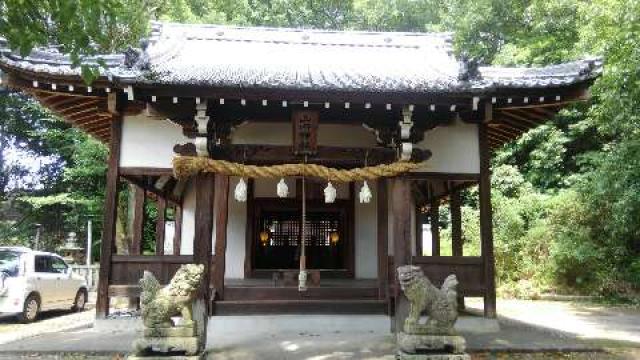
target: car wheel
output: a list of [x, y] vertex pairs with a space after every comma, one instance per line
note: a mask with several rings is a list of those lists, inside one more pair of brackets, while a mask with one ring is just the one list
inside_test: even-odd
[[24, 303], [23, 307], [23, 311], [18, 316], [19, 321], [23, 323], [30, 323], [34, 321], [37, 317], [39, 313], [40, 307], [40, 300], [36, 295], [32, 294], [27, 297]]
[[75, 297], [74, 303], [72, 309], [73, 310], [79, 312], [84, 310], [87, 300], [87, 294], [85, 290], [81, 289], [79, 289]]

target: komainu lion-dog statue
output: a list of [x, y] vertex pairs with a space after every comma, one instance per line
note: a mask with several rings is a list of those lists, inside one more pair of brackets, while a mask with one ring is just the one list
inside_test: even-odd
[[181, 315], [183, 319], [183, 325], [190, 325], [193, 321], [191, 305], [192, 301], [199, 286], [204, 268], [203, 265], [188, 264], [180, 267], [169, 284], [162, 289], [158, 281], [151, 272], [145, 271], [140, 283], [142, 289], [141, 298], [142, 315], [144, 326], [148, 328], [161, 327], [169, 327], [174, 326], [171, 317]]
[[[182, 359], [200, 359], [198, 354], [202, 352], [203, 344], [199, 338], [196, 323], [193, 317], [193, 302], [203, 277], [204, 265], [186, 264], [179, 268], [168, 285], [163, 288], [151, 272], [145, 271], [139, 282], [141, 287], [141, 312], [144, 328], [143, 337], [133, 342], [133, 355], [128, 359], [141, 359], [150, 357], [155, 359], [158, 353], [163, 354], [159, 357], [171, 359], [173, 353], [183, 353], [187, 356], [178, 357]], [[182, 316], [182, 321], [175, 325], [172, 319], [177, 316]]]
[[[449, 275], [444, 281], [440, 289], [433, 285], [425, 275], [419, 266], [410, 265], [406, 265], [397, 268], [399, 284], [410, 303], [410, 310], [404, 325], [404, 332], [414, 334], [452, 335], [456, 334], [453, 328], [458, 316], [457, 307], [457, 294], [456, 289], [458, 282], [455, 275]], [[423, 312], [428, 316], [428, 321], [424, 324], [419, 323], [420, 317]]]

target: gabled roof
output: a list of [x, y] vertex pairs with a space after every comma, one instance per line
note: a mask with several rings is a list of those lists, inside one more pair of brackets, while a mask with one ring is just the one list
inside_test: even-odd
[[[122, 84], [147, 85], [209, 86], [218, 88], [310, 90], [325, 91], [357, 91], [373, 93], [426, 93], [489, 92], [498, 88], [539, 88], [570, 85], [592, 79], [601, 71], [601, 60], [583, 60], [565, 64], [536, 68], [483, 67], [475, 68], [459, 61], [453, 54], [451, 45], [452, 37], [450, 33], [361, 32], [270, 28], [260, 28], [164, 23], [154, 23], [147, 48], [141, 53], [102, 55], [108, 67], [102, 70], [102, 75], [111, 81]], [[0, 64], [18, 69], [49, 76], [80, 76], [79, 68], [73, 68], [68, 57], [58, 52], [56, 48], [37, 49], [25, 58], [11, 52], [0, 41]], [[87, 58], [88, 63], [96, 63], [96, 58]]]

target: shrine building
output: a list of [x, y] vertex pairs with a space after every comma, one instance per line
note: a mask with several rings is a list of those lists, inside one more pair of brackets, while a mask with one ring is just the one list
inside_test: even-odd
[[[544, 67], [483, 66], [455, 55], [449, 33], [357, 32], [153, 23], [149, 38], [136, 49], [84, 59], [88, 65], [104, 61], [99, 77], [88, 86], [83, 80], [80, 69], [54, 47], [35, 49], [24, 58], [0, 41], [0, 68], [4, 73], [3, 84], [30, 94], [69, 123], [109, 146], [97, 310], [98, 318], [108, 315], [110, 297], [139, 297], [138, 281], [144, 270], [151, 270], [165, 284], [182, 263], [204, 263], [207, 288], [200, 292], [212, 315], [272, 313], [385, 313], [393, 316], [407, 304], [399, 298], [395, 270], [398, 265], [418, 264], [437, 287], [451, 272], [458, 277], [461, 297], [484, 297], [484, 316], [496, 317], [496, 294], [490, 185], [492, 152], [554, 116], [563, 106], [589, 98], [587, 89], [602, 70], [601, 60], [584, 60]], [[475, 186], [479, 189], [480, 254], [464, 254], [463, 244], [474, 239], [461, 231], [461, 190]], [[117, 249], [115, 239], [120, 183], [135, 184], [130, 248]], [[144, 203], [154, 203], [158, 210], [154, 251], [143, 251]], [[451, 248], [444, 250], [440, 234], [443, 224], [450, 226]], [[450, 219], [440, 219], [439, 208], [449, 207]]]

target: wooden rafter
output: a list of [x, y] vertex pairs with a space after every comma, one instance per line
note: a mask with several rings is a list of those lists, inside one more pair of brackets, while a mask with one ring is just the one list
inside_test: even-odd
[[501, 111], [501, 114], [512, 119], [525, 123], [533, 127], [540, 125], [540, 123], [527, 117], [519, 115], [509, 111]]

